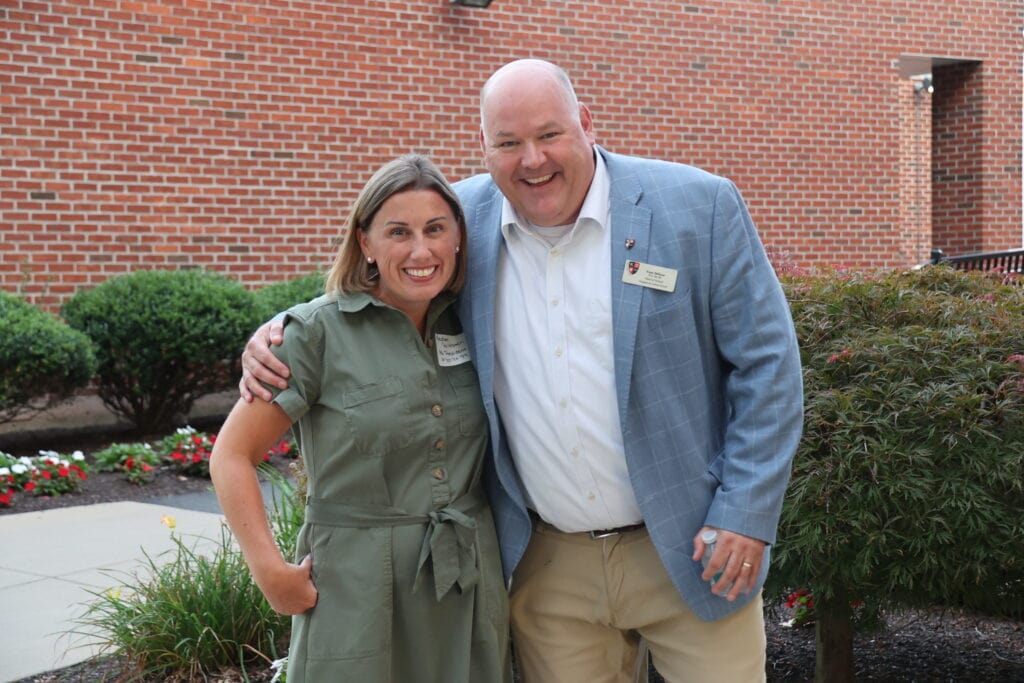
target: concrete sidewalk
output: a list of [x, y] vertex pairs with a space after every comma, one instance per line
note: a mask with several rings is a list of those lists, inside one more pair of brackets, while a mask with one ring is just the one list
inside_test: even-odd
[[160, 521], [165, 515], [176, 518], [175, 535], [190, 545], [211, 546], [219, 543], [222, 519], [213, 493], [183, 495], [147, 502], [119, 502], [4, 515], [0, 519], [0, 678], [4, 683], [80, 662], [98, 651], [87, 636], [67, 633], [76, 628], [75, 619], [83, 614], [86, 604], [95, 599], [91, 592], [116, 587], [123, 572], [133, 573], [146, 567], [144, 552], [157, 562], [162, 554], [174, 547], [170, 529]]

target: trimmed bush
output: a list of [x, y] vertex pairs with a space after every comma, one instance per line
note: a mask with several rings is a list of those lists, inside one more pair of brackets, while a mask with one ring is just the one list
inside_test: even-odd
[[280, 282], [255, 290], [254, 293], [259, 319], [264, 321], [285, 310], [299, 303], [303, 303], [324, 294], [325, 275], [321, 273], [312, 273], [294, 279]]
[[93, 289], [78, 292], [64, 306], [61, 312], [70, 325], [86, 333], [94, 343], [98, 357], [99, 395], [110, 410], [132, 422], [141, 431], [164, 431], [184, 421], [195, 400], [203, 395], [233, 387], [240, 372], [240, 355], [245, 341], [258, 321], [252, 295], [237, 282], [216, 273], [199, 270], [139, 271], [110, 279]]
[[0, 424], [50, 407], [70, 397], [76, 389], [85, 385], [96, 371], [96, 359], [88, 337], [64, 324], [51, 315], [6, 292], [0, 291]]

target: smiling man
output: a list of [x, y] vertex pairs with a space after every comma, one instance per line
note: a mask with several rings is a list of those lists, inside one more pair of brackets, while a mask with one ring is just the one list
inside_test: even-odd
[[[688, 166], [611, 154], [597, 146], [592, 113], [577, 98], [567, 73], [547, 61], [518, 59], [495, 72], [482, 88], [480, 140], [488, 173], [455, 185], [469, 217], [472, 258], [460, 309], [491, 420], [493, 460], [488, 482], [511, 588], [512, 630], [524, 682], [625, 681], [636, 676], [640, 638], [648, 642], [658, 671], [669, 681], [752, 681], [764, 679], [765, 636], [760, 595], [790, 467], [802, 426], [802, 391], [798, 352], [788, 307], [742, 199], [731, 182]], [[719, 541], [706, 571], [699, 561], [705, 551], [699, 532], [717, 528]]]

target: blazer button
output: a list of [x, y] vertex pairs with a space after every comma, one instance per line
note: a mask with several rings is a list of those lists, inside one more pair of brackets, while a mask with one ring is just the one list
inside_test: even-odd
[[445, 439], [439, 439], [435, 442], [434, 446], [436, 450], [441, 450], [445, 448], [446, 444], [444, 440]]
[[436, 417], [440, 417], [443, 413], [443, 410], [441, 406], [437, 404], [434, 404], [431, 409], [432, 414]]

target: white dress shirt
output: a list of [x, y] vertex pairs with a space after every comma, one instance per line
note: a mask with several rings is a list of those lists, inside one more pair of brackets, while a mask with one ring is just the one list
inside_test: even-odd
[[495, 396], [514, 460], [524, 485], [528, 505], [546, 521], [567, 532], [606, 529], [638, 523], [642, 518], [628, 475], [616, 400], [611, 303], [609, 177], [602, 158], [596, 154], [596, 173], [575, 225], [550, 228], [535, 227], [520, 218], [507, 200], [503, 202], [502, 227], [504, 245], [498, 260], [495, 323]]

